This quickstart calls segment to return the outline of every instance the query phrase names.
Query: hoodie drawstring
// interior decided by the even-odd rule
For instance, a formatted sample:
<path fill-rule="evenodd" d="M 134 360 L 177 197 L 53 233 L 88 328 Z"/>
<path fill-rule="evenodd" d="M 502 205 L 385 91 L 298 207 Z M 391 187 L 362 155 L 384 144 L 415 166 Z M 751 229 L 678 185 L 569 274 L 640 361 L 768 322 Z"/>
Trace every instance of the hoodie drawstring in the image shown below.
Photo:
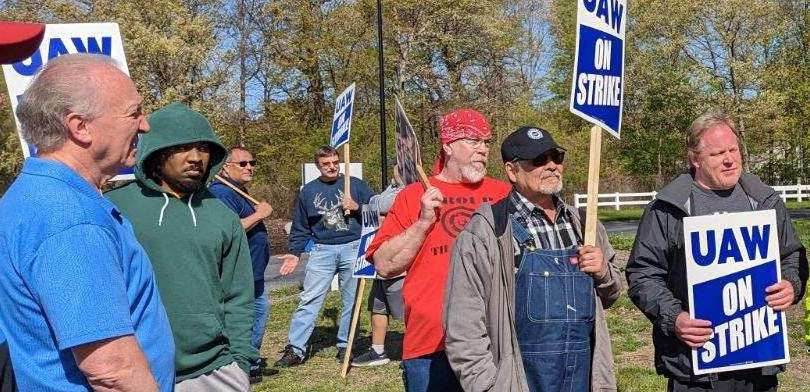
<path fill-rule="evenodd" d="M 169 198 L 166 193 L 162 193 L 163 197 L 164 197 L 165 201 L 160 211 L 160 214 L 158 222 L 158 226 L 162 226 L 163 219 L 165 210 L 169 203 Z M 196 215 L 191 204 L 193 199 L 194 193 L 191 193 L 188 201 L 187 205 L 192 217 L 194 227 L 197 227 L 197 222 Z"/>
<path fill-rule="evenodd" d="M 168 206 L 169 200 L 168 196 L 164 193 L 162 193 L 162 194 L 165 199 L 165 201 L 160 211 L 158 226 L 160 226 L 162 225 L 162 221 L 164 216 L 164 212 L 167 206 Z"/>
<path fill-rule="evenodd" d="M 194 226 L 195 226 L 196 228 L 197 224 L 196 216 L 193 209 L 191 205 L 194 194 L 193 192 L 192 192 L 189 197 L 188 204 L 187 204 L 192 216 Z"/>

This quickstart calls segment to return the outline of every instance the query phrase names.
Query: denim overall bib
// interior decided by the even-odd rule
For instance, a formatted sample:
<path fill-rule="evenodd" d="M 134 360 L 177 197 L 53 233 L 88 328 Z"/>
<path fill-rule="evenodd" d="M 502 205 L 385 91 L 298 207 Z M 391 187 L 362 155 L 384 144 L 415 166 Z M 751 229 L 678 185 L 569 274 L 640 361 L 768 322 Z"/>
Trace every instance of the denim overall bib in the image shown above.
<path fill-rule="evenodd" d="M 522 258 L 515 277 L 515 305 L 516 331 L 529 389 L 533 392 L 586 392 L 590 390 L 591 344 L 595 308 L 592 278 L 569 261 L 577 254 L 576 247 L 550 250 L 537 249 L 528 230 L 512 217 L 513 234 L 521 250 Z"/>

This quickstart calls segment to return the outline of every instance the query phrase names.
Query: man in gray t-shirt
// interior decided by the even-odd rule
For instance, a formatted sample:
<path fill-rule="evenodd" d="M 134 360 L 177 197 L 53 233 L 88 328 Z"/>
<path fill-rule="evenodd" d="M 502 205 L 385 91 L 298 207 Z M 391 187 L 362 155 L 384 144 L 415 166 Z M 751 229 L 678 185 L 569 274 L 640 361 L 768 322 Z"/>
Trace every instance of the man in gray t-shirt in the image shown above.
<path fill-rule="evenodd" d="M 655 199 L 647 208 L 639 225 L 635 242 L 626 269 L 629 297 L 653 324 L 653 337 L 656 371 L 668 378 L 668 391 L 775 391 L 777 387 L 777 374 L 785 368 L 772 366 L 707 375 L 693 375 L 690 349 L 701 347 L 710 339 L 713 332 L 710 321 L 693 319 L 689 315 L 683 246 L 683 218 L 688 216 L 775 209 L 781 262 L 782 280 L 766 288 L 765 296 L 768 306 L 777 311 L 785 310 L 792 304 L 798 302 L 803 294 L 805 278 L 800 273 L 807 263 L 803 248 L 794 231 L 785 206 L 777 193 L 752 174 L 743 173 L 739 142 L 733 121 L 723 113 L 707 113 L 694 121 L 688 132 L 687 143 L 690 171 L 678 177 L 660 191 Z"/>
<path fill-rule="evenodd" d="M 692 211 L 693 216 L 707 215 L 719 213 L 747 212 L 752 210 L 751 202 L 740 185 L 736 183 L 733 188 L 717 190 L 713 189 L 707 189 L 693 182 L 691 191 Z"/>

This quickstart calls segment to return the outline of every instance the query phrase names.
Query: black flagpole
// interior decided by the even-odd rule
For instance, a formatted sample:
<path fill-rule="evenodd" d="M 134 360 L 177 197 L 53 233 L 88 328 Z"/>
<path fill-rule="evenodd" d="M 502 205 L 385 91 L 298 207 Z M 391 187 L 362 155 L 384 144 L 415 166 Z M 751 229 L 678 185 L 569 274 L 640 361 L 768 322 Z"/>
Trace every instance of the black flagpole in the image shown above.
<path fill-rule="evenodd" d="M 381 159 L 381 172 L 382 187 L 384 188 L 388 186 L 387 171 L 387 154 L 386 121 L 384 71 L 383 39 L 382 18 L 382 7 L 381 0 L 377 0 L 377 19 L 378 41 L 379 82 L 380 119 L 380 141 L 381 145 L 380 149 Z"/>

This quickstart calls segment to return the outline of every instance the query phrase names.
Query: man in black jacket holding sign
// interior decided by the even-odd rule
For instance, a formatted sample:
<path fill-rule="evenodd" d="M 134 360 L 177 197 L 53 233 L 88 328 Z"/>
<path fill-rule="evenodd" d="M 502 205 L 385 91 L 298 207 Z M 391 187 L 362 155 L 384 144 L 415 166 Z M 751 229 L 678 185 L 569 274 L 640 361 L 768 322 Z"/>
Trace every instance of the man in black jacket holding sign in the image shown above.
<path fill-rule="evenodd" d="M 692 372 L 691 349 L 701 347 L 712 338 L 713 331 L 710 321 L 691 319 L 688 309 L 688 293 L 683 234 L 683 217 L 693 216 L 774 209 L 776 213 L 781 264 L 782 280 L 766 289 L 766 301 L 771 308 L 780 311 L 799 301 L 804 293 L 807 263 L 804 248 L 797 237 L 784 204 L 777 193 L 753 174 L 743 173 L 738 134 L 731 118 L 720 112 L 709 112 L 695 120 L 688 131 L 687 146 L 690 171 L 678 177 L 659 192 L 655 200 L 648 205 L 639 225 L 635 242 L 626 269 L 630 297 L 636 305 L 652 322 L 656 371 L 668 378 L 668 391 L 775 391 L 777 384 L 776 374 L 784 368 L 774 366 L 696 376 Z"/>

